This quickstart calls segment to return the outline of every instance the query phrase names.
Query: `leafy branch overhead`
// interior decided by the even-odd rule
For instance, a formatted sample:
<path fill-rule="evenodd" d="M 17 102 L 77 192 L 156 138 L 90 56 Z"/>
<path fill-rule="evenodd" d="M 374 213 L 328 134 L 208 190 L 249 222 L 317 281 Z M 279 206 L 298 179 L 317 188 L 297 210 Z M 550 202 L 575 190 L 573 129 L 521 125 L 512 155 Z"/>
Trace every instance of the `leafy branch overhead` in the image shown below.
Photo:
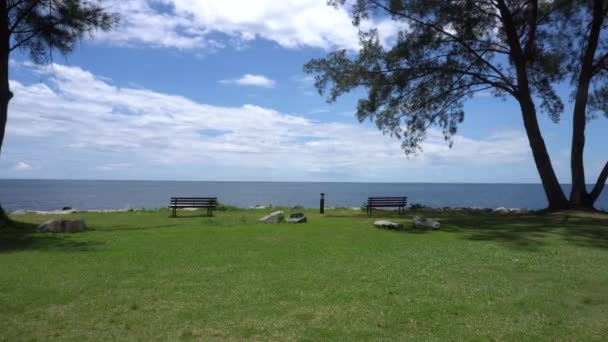
<path fill-rule="evenodd" d="M 333 52 L 324 58 L 311 60 L 305 67 L 305 71 L 316 75 L 316 85 L 321 94 L 329 88 L 328 100 L 333 101 L 343 94 L 363 85 L 368 91 L 367 98 L 360 100 L 357 115 L 360 120 L 373 119 L 383 131 L 404 139 L 405 153 L 415 152 L 429 126 L 435 125 L 441 127 L 447 140 L 456 133 L 457 126 L 464 119 L 463 102 L 478 92 L 490 92 L 499 97 L 507 95 L 520 99 L 520 81 L 514 57 L 522 58 L 526 67 L 527 81 L 534 96 L 540 100 L 540 108 L 557 123 L 564 109 L 564 104 L 552 85 L 569 77 L 575 81 L 579 63 L 574 63 L 580 53 L 578 41 L 586 29 L 584 13 L 577 13 L 572 1 L 540 2 L 537 7 L 528 6 L 529 2 L 511 2 L 510 19 L 516 29 L 517 44 L 513 44 L 504 24 L 496 1 L 431 1 L 425 0 L 403 1 L 357 0 L 352 9 L 355 26 L 371 16 L 387 15 L 396 21 L 404 22 L 406 27 L 390 46 L 382 46 L 375 30 L 360 33 L 361 48 L 357 55 L 344 50 Z M 606 112 L 607 107 L 602 92 L 608 92 L 601 84 L 596 90 L 592 109 Z M 340 6 L 345 0 L 332 0 L 331 5 Z M 605 65 L 596 71 L 605 75 Z M 534 19 L 534 25 L 527 23 Z"/>
<path fill-rule="evenodd" d="M 63 54 L 70 53 L 78 41 L 86 34 L 92 34 L 96 30 L 108 30 L 117 24 L 118 16 L 109 12 L 99 2 L 93 1 L 69 0 L 8 0 L 9 30 L 10 39 L 9 51 L 20 49 L 29 53 L 33 61 L 40 63 L 48 60 L 54 48 Z"/>

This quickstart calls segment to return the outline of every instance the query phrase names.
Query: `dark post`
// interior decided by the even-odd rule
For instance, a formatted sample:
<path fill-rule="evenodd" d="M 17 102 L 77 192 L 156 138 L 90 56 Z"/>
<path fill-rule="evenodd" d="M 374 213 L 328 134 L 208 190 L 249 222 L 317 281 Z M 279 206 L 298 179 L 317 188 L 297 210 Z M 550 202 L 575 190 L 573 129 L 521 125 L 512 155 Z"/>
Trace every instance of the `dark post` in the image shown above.
<path fill-rule="evenodd" d="M 324 207 L 325 199 L 325 195 L 326 194 L 322 193 L 319 195 L 321 196 L 320 199 L 320 214 L 324 214 Z"/>

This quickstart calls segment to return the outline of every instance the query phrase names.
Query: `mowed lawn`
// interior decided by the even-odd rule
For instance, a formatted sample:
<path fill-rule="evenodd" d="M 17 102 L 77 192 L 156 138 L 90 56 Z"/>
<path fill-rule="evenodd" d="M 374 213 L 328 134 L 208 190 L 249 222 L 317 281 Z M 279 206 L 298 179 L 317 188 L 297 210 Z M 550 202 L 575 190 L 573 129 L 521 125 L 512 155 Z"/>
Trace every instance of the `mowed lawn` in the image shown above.
<path fill-rule="evenodd" d="M 374 229 L 371 223 L 389 214 L 368 218 L 364 213 L 350 210 L 328 210 L 324 217 L 308 209 L 309 223 L 297 225 L 257 223 L 268 210 L 231 210 L 217 212 L 214 218 L 203 217 L 197 212 L 182 212 L 178 218 L 169 218 L 169 210 L 101 214 L 71 214 L 70 218 L 85 218 L 90 228 L 87 232 L 68 235 L 25 233 L 29 226 L 56 217 L 31 215 L 14 217 L 22 228 L 0 228 L 0 340 L 280 340 L 466 340 L 605 340 L 608 336 L 608 215 L 577 213 L 513 215 L 451 213 L 427 214 L 442 221 L 441 232 L 411 232 L 411 212 L 402 218 L 388 217 L 407 225 L 402 232 Z"/>

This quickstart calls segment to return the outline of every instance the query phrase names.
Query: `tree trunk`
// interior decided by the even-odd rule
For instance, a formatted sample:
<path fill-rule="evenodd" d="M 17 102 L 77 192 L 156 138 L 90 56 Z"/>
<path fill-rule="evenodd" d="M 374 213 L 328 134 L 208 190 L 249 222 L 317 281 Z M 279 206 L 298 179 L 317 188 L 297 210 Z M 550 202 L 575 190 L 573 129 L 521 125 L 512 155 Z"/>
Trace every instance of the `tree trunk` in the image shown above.
<path fill-rule="evenodd" d="M 586 113 L 589 94 L 589 88 L 593 74 L 595 54 L 597 49 L 605 12 L 604 7 L 604 1 L 594 1 L 593 14 L 588 37 L 586 41 L 585 51 L 582 58 L 580 71 L 575 98 L 575 103 L 573 113 L 573 130 L 571 150 L 571 160 L 572 190 L 570 196 L 570 207 L 580 209 L 592 209 L 595 201 L 599 195 L 595 196 L 589 193 L 586 187 L 584 164 L 585 131 L 586 127 Z M 593 189 L 595 193 L 598 188 Z"/>
<path fill-rule="evenodd" d="M 8 110 L 8 105 L 13 95 L 10 90 L 9 79 L 9 59 L 10 47 L 9 26 L 7 1 L 0 1 L 0 36 L 2 41 L 0 43 L 0 152 L 1 152 L 4 140 Z M 8 217 L 0 205 L 0 226 L 8 221 Z"/>
<path fill-rule="evenodd" d="M 555 173 L 538 123 L 536 111 L 530 96 L 524 96 L 520 103 L 525 128 L 534 159 L 536 167 L 538 171 L 548 203 L 548 209 L 553 210 L 563 210 L 569 208 L 569 204 L 564 192 L 560 185 Z"/>
<path fill-rule="evenodd" d="M 570 207 L 580 209 L 593 209 L 594 202 L 587 190 L 585 177 L 584 164 L 585 131 L 586 127 L 586 106 L 588 97 L 589 81 L 585 82 L 579 82 L 579 86 L 575 98 L 575 105 L 573 113 L 573 132 L 571 146 L 571 167 L 572 187 L 570 195 Z"/>
<path fill-rule="evenodd" d="M 505 0 L 498 0 L 497 4 L 511 51 L 511 60 L 515 67 L 518 83 L 517 96 L 522 113 L 525 128 L 534 159 L 548 202 L 548 209 L 553 210 L 561 210 L 569 208 L 569 203 L 562 188 L 555 174 L 546 146 L 539 127 L 535 106 L 531 94 L 528 77 L 527 64 L 526 56 L 521 46 L 518 32 L 511 12 Z M 533 27 L 531 32 L 535 32 L 537 27 Z M 533 25 L 537 25 L 534 21 Z"/>

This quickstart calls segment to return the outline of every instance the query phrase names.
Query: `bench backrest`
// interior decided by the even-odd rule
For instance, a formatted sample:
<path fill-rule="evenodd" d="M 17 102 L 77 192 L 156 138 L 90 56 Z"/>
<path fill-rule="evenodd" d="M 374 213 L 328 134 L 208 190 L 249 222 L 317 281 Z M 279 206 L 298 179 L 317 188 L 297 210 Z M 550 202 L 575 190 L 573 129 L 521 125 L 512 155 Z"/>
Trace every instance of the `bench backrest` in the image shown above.
<path fill-rule="evenodd" d="M 171 197 L 170 202 L 170 206 L 198 206 L 213 207 L 217 206 L 218 201 L 216 197 Z"/>
<path fill-rule="evenodd" d="M 407 197 L 369 197 L 367 204 L 370 207 L 403 207 L 407 206 Z"/>

